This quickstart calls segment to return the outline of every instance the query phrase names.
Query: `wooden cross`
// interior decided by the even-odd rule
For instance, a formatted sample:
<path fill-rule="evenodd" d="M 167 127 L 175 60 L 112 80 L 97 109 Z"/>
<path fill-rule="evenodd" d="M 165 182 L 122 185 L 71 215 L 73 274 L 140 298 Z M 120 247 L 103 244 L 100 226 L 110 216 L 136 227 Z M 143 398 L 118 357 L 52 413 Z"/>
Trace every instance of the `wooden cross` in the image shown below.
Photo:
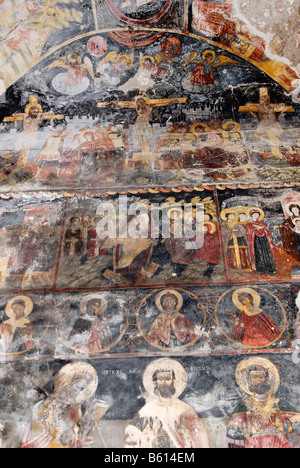
<path fill-rule="evenodd" d="M 283 103 L 279 104 L 272 104 L 270 101 L 270 97 L 267 88 L 260 88 L 260 102 L 256 104 L 252 104 L 250 103 L 245 106 L 241 106 L 239 109 L 240 112 L 249 112 L 257 121 L 259 115 L 259 124 L 256 132 L 256 136 L 263 141 L 267 141 L 271 148 L 272 156 L 276 158 L 283 159 L 284 157 L 280 150 L 280 137 L 284 131 L 277 120 L 277 114 L 279 114 L 279 121 L 285 113 L 293 113 L 295 112 L 294 108 Z"/>
<path fill-rule="evenodd" d="M 133 101 L 111 102 L 99 102 L 97 105 L 98 108 L 115 107 L 130 108 L 135 109 L 137 113 L 137 117 L 136 121 L 134 125 L 137 129 L 140 125 L 139 131 L 135 133 L 137 133 L 137 138 L 140 144 L 143 154 L 147 154 L 149 158 L 151 153 L 150 148 L 150 144 L 149 137 L 144 133 L 145 126 L 150 125 L 150 121 L 152 114 L 153 108 L 158 107 L 163 107 L 173 103 L 186 103 L 188 98 L 152 99 L 149 99 L 146 93 L 140 93 Z"/>
<path fill-rule="evenodd" d="M 260 101 L 258 104 L 254 104 L 249 103 L 245 106 L 241 106 L 239 109 L 240 112 L 249 112 L 252 114 L 258 113 L 263 118 L 268 109 L 268 114 L 272 114 L 275 116 L 279 112 L 283 117 L 283 114 L 288 112 L 291 113 L 296 112 L 292 106 L 288 106 L 282 103 L 280 104 L 271 104 L 269 94 L 267 88 L 260 88 Z"/>
<path fill-rule="evenodd" d="M 156 99 L 150 99 L 142 93 L 136 99 L 132 101 L 110 102 L 99 102 L 97 105 L 98 108 L 114 107 L 133 108 L 137 109 L 137 101 L 139 98 L 144 99 L 147 105 L 148 106 L 153 108 L 156 107 L 163 107 L 173 103 L 186 103 L 188 98 L 184 98 Z"/>
<path fill-rule="evenodd" d="M 38 100 L 38 96 L 33 95 L 29 97 L 29 103 L 26 108 L 24 113 L 16 113 L 9 117 L 4 118 L 3 122 L 14 122 L 17 128 L 18 122 L 22 121 L 24 124 L 30 116 L 30 111 L 35 108 L 39 110 L 38 121 L 40 122 L 40 126 L 42 120 L 50 120 L 51 126 L 53 126 L 53 120 L 62 120 L 66 117 L 63 115 L 57 115 L 53 112 L 44 113 L 42 108 Z"/>
<path fill-rule="evenodd" d="M 29 103 L 26 108 L 24 113 L 16 113 L 9 117 L 5 117 L 3 121 L 6 122 L 14 122 L 17 130 L 18 126 L 18 122 L 23 122 L 23 132 L 25 136 L 21 151 L 20 151 L 18 163 L 17 165 L 18 169 L 25 169 L 27 163 L 30 150 L 35 141 L 38 130 L 44 120 L 49 120 L 53 128 L 54 120 L 62 120 L 65 118 L 64 115 L 57 115 L 53 112 L 44 113 L 42 108 L 38 100 L 38 96 L 32 95 L 29 99 Z"/>

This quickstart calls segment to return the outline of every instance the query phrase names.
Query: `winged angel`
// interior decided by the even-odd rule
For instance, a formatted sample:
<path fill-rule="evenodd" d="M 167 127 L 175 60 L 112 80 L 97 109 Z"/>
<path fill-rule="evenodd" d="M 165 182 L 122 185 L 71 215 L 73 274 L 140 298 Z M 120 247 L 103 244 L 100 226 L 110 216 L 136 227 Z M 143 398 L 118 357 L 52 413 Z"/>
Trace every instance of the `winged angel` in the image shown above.
<path fill-rule="evenodd" d="M 57 60 L 47 67 L 47 70 L 58 68 L 66 70 L 62 73 L 58 73 L 52 81 L 52 86 L 58 93 L 70 96 L 74 96 L 83 93 L 89 88 L 91 81 L 95 79 L 92 62 L 88 57 L 84 57 L 84 63 L 82 63 L 82 59 L 78 53 L 70 53 L 67 58 L 62 58 Z"/>
<path fill-rule="evenodd" d="M 101 87 L 102 83 L 109 87 L 115 87 L 120 84 L 124 73 L 132 68 L 133 63 L 134 53 L 133 48 L 130 56 L 124 53 L 118 54 L 118 51 L 113 51 L 107 54 L 101 62 L 97 66 L 95 83 L 97 87 Z"/>
<path fill-rule="evenodd" d="M 213 92 L 221 86 L 221 83 L 215 72 L 216 68 L 232 65 L 236 65 L 241 66 L 242 64 L 226 56 L 220 55 L 217 57 L 215 52 L 212 50 L 207 50 L 203 52 L 201 59 L 200 60 L 197 51 L 192 51 L 178 71 L 181 71 L 191 64 L 196 64 L 196 67 L 183 78 L 182 83 L 182 87 L 186 90 L 192 93 L 200 93 L 207 94 Z"/>

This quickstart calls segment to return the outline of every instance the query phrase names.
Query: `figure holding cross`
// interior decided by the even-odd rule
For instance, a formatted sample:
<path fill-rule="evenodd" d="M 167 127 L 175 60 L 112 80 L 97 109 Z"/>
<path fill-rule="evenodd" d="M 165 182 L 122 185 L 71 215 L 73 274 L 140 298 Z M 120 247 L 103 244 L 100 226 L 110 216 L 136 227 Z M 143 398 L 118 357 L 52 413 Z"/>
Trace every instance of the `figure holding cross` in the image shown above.
<path fill-rule="evenodd" d="M 29 101 L 24 113 L 16 113 L 9 117 L 4 118 L 3 122 L 14 122 L 17 129 L 18 125 L 18 122 L 23 122 L 23 131 L 18 141 L 18 146 L 20 150 L 19 158 L 17 166 L 18 169 L 25 169 L 31 147 L 33 146 L 37 138 L 37 133 L 41 125 L 44 120 L 49 120 L 52 127 L 54 120 L 64 120 L 64 115 L 57 115 L 53 112 L 44 113 L 42 108 L 38 100 L 38 96 L 30 96 Z"/>
<path fill-rule="evenodd" d="M 284 131 L 277 119 L 277 114 L 279 114 L 279 120 L 281 120 L 284 114 L 288 112 L 290 113 L 295 112 L 294 108 L 292 106 L 288 106 L 282 103 L 280 104 L 272 104 L 270 98 L 267 88 L 260 88 L 260 102 L 257 104 L 252 104 L 250 103 L 245 106 L 241 106 L 239 109 L 240 112 L 250 112 L 257 121 L 259 115 L 259 124 L 255 135 L 261 140 L 265 141 L 267 136 L 268 143 L 271 145 L 272 156 L 277 159 L 285 159 L 280 150 L 280 138 Z"/>

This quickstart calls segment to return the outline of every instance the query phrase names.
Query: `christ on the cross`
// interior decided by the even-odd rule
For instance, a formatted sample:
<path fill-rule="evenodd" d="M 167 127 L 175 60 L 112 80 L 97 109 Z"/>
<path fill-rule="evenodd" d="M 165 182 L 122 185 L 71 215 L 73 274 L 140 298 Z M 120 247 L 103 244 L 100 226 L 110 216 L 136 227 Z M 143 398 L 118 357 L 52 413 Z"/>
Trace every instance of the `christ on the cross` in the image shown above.
<path fill-rule="evenodd" d="M 38 100 L 38 96 L 30 96 L 29 104 L 27 106 L 24 113 L 16 113 L 9 117 L 5 117 L 3 121 L 6 122 L 14 122 L 17 129 L 18 122 L 23 122 L 23 131 L 20 138 L 18 141 L 18 145 L 20 148 L 20 152 L 17 167 L 19 169 L 25 169 L 27 163 L 30 150 L 35 143 L 37 138 L 37 133 L 44 120 L 49 120 L 52 127 L 54 120 L 64 120 L 64 115 L 57 115 L 53 112 L 44 112 Z"/>
<path fill-rule="evenodd" d="M 137 113 L 137 118 L 134 124 L 133 132 L 132 136 L 134 140 L 139 142 L 144 157 L 151 154 L 151 150 L 150 148 L 153 137 L 153 130 L 150 121 L 154 107 L 164 107 L 171 104 L 185 104 L 188 98 L 153 99 L 149 99 L 146 93 L 140 93 L 133 101 L 113 102 L 102 102 L 98 103 L 98 108 L 114 107 L 118 107 L 135 109 Z"/>
<path fill-rule="evenodd" d="M 283 159 L 284 157 L 280 150 L 280 138 L 284 131 L 282 127 L 278 121 L 281 120 L 285 113 L 290 112 L 288 113 L 296 112 L 292 106 L 288 106 L 282 103 L 280 104 L 272 104 L 267 88 L 260 88 L 260 102 L 256 104 L 252 104 L 250 103 L 245 106 L 241 106 L 239 109 L 240 112 L 249 112 L 257 121 L 259 115 L 259 124 L 255 134 L 260 140 L 266 141 L 266 138 L 271 147 L 272 156 L 278 159 Z M 277 119 L 277 114 L 279 114 L 278 120 Z"/>

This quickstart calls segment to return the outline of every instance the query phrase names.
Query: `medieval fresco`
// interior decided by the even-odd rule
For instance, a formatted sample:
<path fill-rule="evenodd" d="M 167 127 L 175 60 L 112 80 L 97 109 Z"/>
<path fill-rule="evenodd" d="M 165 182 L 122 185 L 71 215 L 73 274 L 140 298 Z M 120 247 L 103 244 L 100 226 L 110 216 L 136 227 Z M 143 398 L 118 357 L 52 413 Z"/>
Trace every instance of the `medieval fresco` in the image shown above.
<path fill-rule="evenodd" d="M 138 449 L 181 452 L 183 462 L 192 462 L 198 448 L 300 448 L 299 344 L 300 304 L 300 143 L 299 136 L 300 102 L 299 49 L 296 2 L 276 0 L 273 5 L 237 0 L 0 0 L 0 444 L 2 448 L 102 448 L 110 463 L 124 449 L 133 465 L 138 464 Z"/>

